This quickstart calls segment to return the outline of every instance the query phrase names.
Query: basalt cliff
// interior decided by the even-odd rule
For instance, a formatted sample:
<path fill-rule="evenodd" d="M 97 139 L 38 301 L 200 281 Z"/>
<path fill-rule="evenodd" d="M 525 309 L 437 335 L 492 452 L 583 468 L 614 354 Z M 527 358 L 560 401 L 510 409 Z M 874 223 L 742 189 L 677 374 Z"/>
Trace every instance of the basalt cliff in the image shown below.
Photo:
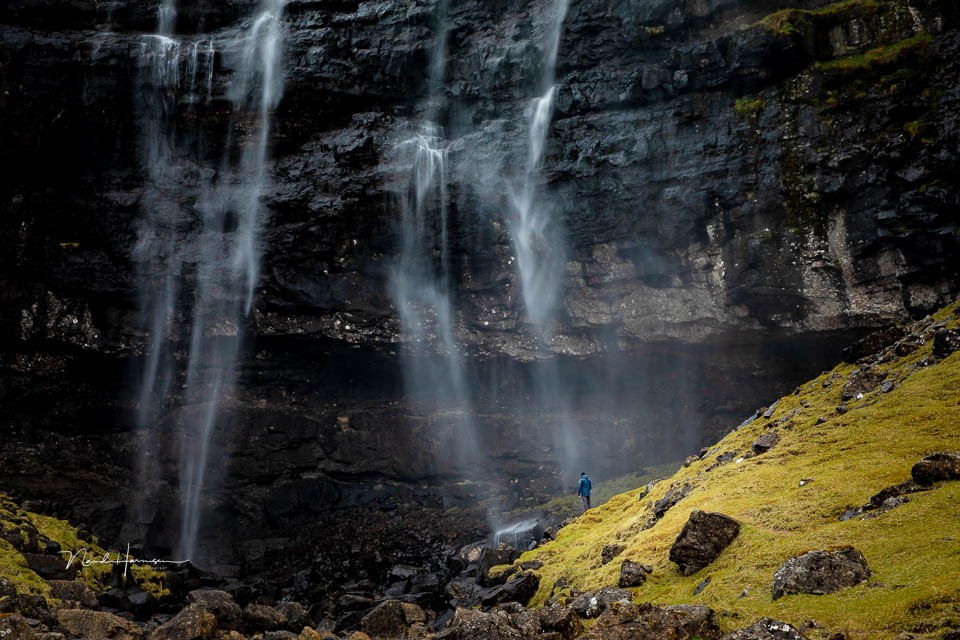
<path fill-rule="evenodd" d="M 946 0 L 825 2 L 813 0 L 571 0 L 560 30 L 553 107 L 537 188 L 560 232 L 551 250 L 560 260 L 560 292 L 546 341 L 538 336 L 524 310 L 507 212 L 509 178 L 521 172 L 552 2 L 291 1 L 284 4 L 283 95 L 275 109 L 257 285 L 245 326 L 209 326 L 209 334 L 243 341 L 236 392 L 225 398 L 215 437 L 223 452 L 210 466 L 221 485 L 205 499 L 206 525 L 223 542 L 204 560 L 227 574 L 261 566 L 269 549 L 291 543 L 290 528 L 366 509 L 389 521 L 398 505 L 463 506 L 492 495 L 512 506 L 564 489 L 551 430 L 558 416 L 530 401 L 545 376 L 561 380 L 579 462 L 610 475 L 688 454 L 837 359 L 840 348 L 865 332 L 924 315 L 952 299 L 960 288 L 957 156 L 960 143 L 960 8 Z M 176 181 L 159 195 L 143 159 L 143 41 L 155 28 L 157 6 L 133 1 L 14 0 L 0 16 L 0 130 L 4 161 L 0 196 L 0 320 L 2 328 L 0 483 L 20 499 L 86 524 L 111 544 L 132 538 L 163 547 L 176 530 L 178 426 L 205 408 L 181 394 L 189 348 L 189 313 L 173 314 L 169 345 L 174 371 L 160 442 L 146 443 L 134 417 L 149 333 L 141 306 L 143 215 L 162 195 L 180 211 L 183 234 L 197 226 L 195 181 L 217 179 L 216 159 L 228 148 L 229 123 L 245 119 L 232 109 L 227 86 L 238 72 L 216 47 L 251 20 L 257 3 L 200 1 L 180 7 L 173 33 L 194 49 L 181 82 L 207 85 L 202 99 L 176 101 L 175 127 L 198 132 L 200 151 L 179 159 Z M 398 205 L 411 188 L 402 148 L 429 118 L 443 127 L 452 326 L 483 447 L 470 461 L 456 455 L 456 408 L 432 411 L 411 402 L 404 381 L 404 356 L 429 361 L 450 355 L 432 327 L 415 346 L 405 336 L 388 286 L 400 251 Z M 156 473 L 150 499 L 136 508 L 138 455 L 146 448 Z M 430 87 L 441 8 L 446 32 L 442 87 Z M 179 296 L 192 297 L 198 270 L 187 262 Z M 237 232 L 230 211 L 225 211 L 222 233 Z"/>

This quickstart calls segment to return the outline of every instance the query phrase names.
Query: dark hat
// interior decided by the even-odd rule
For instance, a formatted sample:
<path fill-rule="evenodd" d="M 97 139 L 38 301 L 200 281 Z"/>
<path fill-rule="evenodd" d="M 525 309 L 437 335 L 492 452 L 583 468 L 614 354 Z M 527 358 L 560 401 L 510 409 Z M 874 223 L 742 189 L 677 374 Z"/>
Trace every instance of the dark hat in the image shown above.
<path fill-rule="evenodd" d="M 583 472 L 582 471 L 581 476 L 585 476 L 586 474 L 587 473 Z"/>

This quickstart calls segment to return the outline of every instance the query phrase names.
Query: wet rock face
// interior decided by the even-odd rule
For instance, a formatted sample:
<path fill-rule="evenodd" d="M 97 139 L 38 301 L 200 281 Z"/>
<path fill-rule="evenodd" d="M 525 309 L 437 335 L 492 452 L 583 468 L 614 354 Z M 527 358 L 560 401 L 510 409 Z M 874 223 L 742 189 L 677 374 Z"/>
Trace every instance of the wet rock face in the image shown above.
<path fill-rule="evenodd" d="M 566 231 L 565 266 L 552 353 L 567 356 L 559 371 L 583 371 L 581 438 L 596 467 L 619 473 L 624 461 L 694 448 L 699 424 L 714 435 L 751 412 L 754 395 L 780 396 L 773 380 L 799 380 L 823 368 L 846 337 L 834 332 L 880 326 L 936 306 L 958 288 L 957 174 L 950 159 L 957 142 L 960 23 L 955 3 L 933 0 L 908 17 L 896 12 L 875 19 L 844 13 L 806 39 L 751 25 L 782 5 L 733 0 L 719 3 L 572 3 L 561 35 L 556 108 L 544 158 L 543 198 Z M 435 3 L 388 0 L 375 3 L 287 3 L 286 87 L 273 141 L 274 183 L 265 195 L 264 256 L 241 378 L 242 398 L 226 408 L 238 425 L 235 469 L 230 472 L 229 506 L 210 515 L 215 526 L 239 512 L 248 539 L 243 562 L 263 563 L 265 542 L 293 521 L 402 496 L 437 503 L 440 493 L 415 494 L 423 480 L 462 474 L 443 415 L 405 404 L 397 348 L 404 338 L 385 284 L 398 252 L 396 199 L 406 190 L 397 144 L 415 133 L 426 109 L 427 65 L 436 30 Z M 87 2 L 17 2 L 0 23 L 0 121 L 17 123 L 0 134 L 9 163 L 0 189 L 0 310 L 0 398 L 17 420 L 0 447 L 2 483 L 46 500 L 54 490 L 39 480 L 54 458 L 68 473 L 97 478 L 91 491 L 57 489 L 58 504 L 119 542 L 129 500 L 114 491 L 119 479 L 134 494 L 136 384 L 146 343 L 135 280 L 140 219 L 154 195 L 145 185 L 135 96 L 141 73 L 133 54 L 155 23 L 155 8 L 138 1 Z M 493 448 L 482 464 L 494 474 L 556 489 L 555 478 L 515 455 L 548 442 L 552 416 L 532 410 L 504 419 L 500 399 L 515 391 L 521 409 L 540 351 L 523 312 L 502 187 L 477 178 L 524 164 L 527 107 L 534 96 L 547 4 L 510 2 L 451 2 L 447 73 L 436 111 L 448 141 L 451 255 L 457 336 L 476 376 L 469 386 L 484 390 L 477 422 Z M 862 53 L 914 35 L 921 27 L 931 34 L 924 54 L 857 71 L 865 88 L 851 92 L 838 72 L 812 66 L 835 56 Z M 254 11 L 255 1 L 222 2 L 181 2 L 176 32 L 182 36 L 231 35 L 230 25 Z M 201 124 L 211 157 L 218 156 L 230 119 L 224 69 L 218 70 Z M 137 513 L 136 537 L 172 538 L 176 497 L 166 493 Z M 187 225 L 192 224 L 191 173 L 173 188 Z M 189 339 L 189 319 L 173 314 L 173 351 L 181 357 Z M 195 407 L 168 412 L 163 423 L 175 430 Z M 196 277 L 187 269 L 183 295 L 190 297 Z M 175 466 L 173 451 L 162 449 L 161 463 Z M 181 103 L 180 125 L 196 117 Z"/>

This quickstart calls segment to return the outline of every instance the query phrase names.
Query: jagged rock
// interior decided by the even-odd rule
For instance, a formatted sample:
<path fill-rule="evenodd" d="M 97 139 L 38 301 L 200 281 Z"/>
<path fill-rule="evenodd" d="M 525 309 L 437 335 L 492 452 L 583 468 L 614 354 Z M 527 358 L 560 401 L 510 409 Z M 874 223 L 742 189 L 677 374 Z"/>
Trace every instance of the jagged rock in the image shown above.
<path fill-rule="evenodd" d="M 217 630 L 217 622 L 216 617 L 201 606 L 194 604 L 184 608 L 175 616 L 155 629 L 149 636 L 148 640 L 210 640 L 215 637 Z"/>
<path fill-rule="evenodd" d="M 936 482 L 960 479 L 960 451 L 945 451 L 928 455 L 914 465 L 910 471 L 914 481 L 923 486 L 929 486 Z"/>
<path fill-rule="evenodd" d="M 132 604 L 129 599 L 127 592 L 119 588 L 112 588 L 98 594 L 99 601 L 102 606 L 124 612 L 132 610 Z"/>
<path fill-rule="evenodd" d="M 871 371 L 858 371 L 850 376 L 850 378 L 843 390 L 841 398 L 844 402 L 855 398 L 860 394 L 868 393 L 880 385 L 884 380 L 887 374 Z"/>
<path fill-rule="evenodd" d="M 503 584 L 480 593 L 480 602 L 487 606 L 508 602 L 517 602 L 525 605 L 537 591 L 540 579 L 538 575 L 529 571 L 525 571 Z"/>
<path fill-rule="evenodd" d="M 752 443 L 751 448 L 754 453 L 758 455 L 765 453 L 776 446 L 780 440 L 780 436 L 774 432 L 768 432 L 760 436 Z"/>
<path fill-rule="evenodd" d="M 306 627 L 314 627 L 314 622 L 308 609 L 298 602 L 290 601 L 277 605 L 276 609 L 287 618 L 287 629 L 297 634 Z M 218 619 L 218 626 L 222 626 L 219 617 Z"/>
<path fill-rule="evenodd" d="M 478 568 L 479 582 L 481 586 L 488 587 L 495 586 L 495 581 L 491 580 L 489 575 L 490 569 L 495 566 L 512 564 L 521 554 L 519 551 L 511 547 L 505 547 L 497 548 L 499 549 L 485 548 L 480 552 L 478 563 Z"/>
<path fill-rule="evenodd" d="M 347 593 L 337 599 L 335 605 L 338 612 L 344 612 L 364 610 L 374 607 L 376 603 L 374 599 L 366 595 Z"/>
<path fill-rule="evenodd" d="M 23 616 L 17 613 L 12 614 L 4 617 L 0 617 L 0 638 L 4 638 L 4 640 L 34 640 L 35 636 L 32 626 Z"/>
<path fill-rule="evenodd" d="M 740 526 L 736 520 L 723 514 L 694 510 L 670 549 L 669 559 L 679 565 L 685 575 L 690 575 L 713 562 L 734 539 L 739 534 Z"/>
<path fill-rule="evenodd" d="M 620 545 L 604 545 L 601 554 L 601 564 L 607 564 L 624 550 L 626 546 Z"/>
<path fill-rule="evenodd" d="M 16 596 L 17 590 L 15 585 L 12 580 L 3 576 L 0 576 L 0 598 L 8 596 Z"/>
<path fill-rule="evenodd" d="M 693 591 L 693 595 L 698 595 L 709 585 L 711 581 L 711 577 L 707 577 L 699 583 L 696 586 Z"/>
<path fill-rule="evenodd" d="M 648 574 L 652 573 L 652 566 L 626 559 L 622 561 L 618 582 L 618 586 L 622 588 L 633 587 L 642 585 L 646 580 Z"/>
<path fill-rule="evenodd" d="M 625 589 L 610 587 L 604 587 L 596 591 L 585 592 L 566 602 L 581 618 L 597 618 L 612 602 L 621 601 L 631 602 L 632 597 L 631 592 Z"/>
<path fill-rule="evenodd" d="M 535 570 L 539 569 L 543 567 L 543 562 L 539 560 L 530 560 L 519 563 L 520 570 Z"/>
<path fill-rule="evenodd" d="M 522 634 L 510 624 L 510 619 L 507 613 L 500 611 L 485 613 L 480 611 L 457 608 L 453 618 L 448 627 L 436 635 L 436 640 L 523 640 Z"/>
<path fill-rule="evenodd" d="M 262 640 L 297 640 L 298 635 L 292 632 L 285 630 L 266 631 L 262 635 Z"/>
<path fill-rule="evenodd" d="M 387 600 L 378 605 L 362 619 L 361 625 L 362 631 L 375 640 L 384 639 L 391 639 L 404 633 L 408 626 L 407 616 L 403 604 L 396 600 Z"/>
<path fill-rule="evenodd" d="M 230 594 L 220 590 L 202 589 L 189 592 L 186 597 L 186 604 L 196 606 L 212 614 L 217 619 L 217 628 L 227 630 L 239 630 L 243 617 L 243 611 Z"/>
<path fill-rule="evenodd" d="M 251 603 L 244 608 L 242 614 L 244 623 L 256 630 L 269 631 L 277 630 L 285 626 L 288 622 L 286 617 L 274 608 L 262 604 Z"/>
<path fill-rule="evenodd" d="M 576 637 L 582 632 L 583 628 L 582 622 L 579 616 L 571 607 L 565 607 L 556 606 L 552 607 L 545 607 L 539 611 L 539 617 L 541 628 L 544 632 L 557 632 L 563 640 L 570 640 Z"/>
<path fill-rule="evenodd" d="M 797 629 L 786 623 L 764 617 L 759 620 L 753 625 L 747 628 L 736 630 L 722 636 L 721 640 L 807 640 L 806 636 L 802 635 Z"/>
<path fill-rule="evenodd" d="M 871 573 L 862 554 L 851 546 L 835 551 L 810 551 L 800 556 L 788 559 L 775 571 L 772 592 L 774 600 L 786 595 L 796 593 L 825 594 L 856 585 L 870 577 Z"/>
<path fill-rule="evenodd" d="M 509 617 L 511 625 L 520 632 L 524 637 L 536 637 L 541 631 L 541 626 L 540 617 L 537 611 L 529 609 L 516 602 L 508 602 L 496 606 L 490 611 L 502 612 L 506 613 Z"/>
<path fill-rule="evenodd" d="M 681 604 L 665 606 L 664 610 L 677 616 L 680 621 L 680 628 L 687 633 L 690 638 L 699 638 L 703 640 L 710 640 L 720 637 L 720 626 L 715 612 L 708 607 L 701 605 L 692 605 Z"/>
<path fill-rule="evenodd" d="M 945 358 L 956 351 L 960 350 L 960 332 L 954 330 L 938 329 L 934 337 L 932 352 L 935 357 L 940 358 Z"/>
<path fill-rule="evenodd" d="M 48 582 L 52 596 L 63 601 L 71 601 L 76 602 L 87 608 L 96 608 L 99 604 L 97 597 L 93 590 L 82 581 L 72 580 L 67 581 L 63 580 L 53 580 Z"/>
<path fill-rule="evenodd" d="M 44 597 L 39 595 L 19 593 L 19 595 L 0 597 L 0 613 L 20 613 L 24 618 L 37 620 L 46 625 L 53 627 L 56 623 L 56 618 L 50 610 Z"/>
<path fill-rule="evenodd" d="M 685 484 L 681 486 L 671 487 L 661 499 L 654 502 L 654 517 L 658 519 L 662 518 L 665 513 L 687 495 L 691 489 L 691 485 Z"/>
<path fill-rule="evenodd" d="M 70 634 L 86 638 L 90 640 L 139 640 L 143 635 L 142 629 L 136 624 L 130 621 L 112 614 L 105 612 L 76 609 L 58 611 L 58 624 Z"/>
<path fill-rule="evenodd" d="M 912 479 L 896 485 L 893 485 L 884 489 L 869 498 L 868 504 L 870 507 L 876 509 L 881 507 L 888 499 L 928 490 L 929 487 L 924 487 Z"/>
<path fill-rule="evenodd" d="M 905 334 L 904 328 L 897 326 L 890 326 L 892 327 L 871 333 L 841 351 L 841 358 L 848 363 L 853 363 L 865 357 L 876 355 L 884 349 L 892 345 Z"/>
<path fill-rule="evenodd" d="M 646 603 L 638 606 L 628 603 L 615 602 L 602 614 L 593 628 L 581 637 L 585 640 L 659 640 L 663 638 L 715 640 L 720 637 L 720 629 L 715 613 L 707 607 L 691 605 L 680 605 L 662 608 Z"/>

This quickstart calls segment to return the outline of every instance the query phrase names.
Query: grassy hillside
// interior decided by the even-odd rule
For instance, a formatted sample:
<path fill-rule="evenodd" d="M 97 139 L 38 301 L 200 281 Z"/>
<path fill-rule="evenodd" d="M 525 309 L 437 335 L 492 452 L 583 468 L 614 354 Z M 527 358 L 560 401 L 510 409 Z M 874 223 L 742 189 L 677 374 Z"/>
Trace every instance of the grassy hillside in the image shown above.
<path fill-rule="evenodd" d="M 799 625 L 812 618 L 831 633 L 845 632 L 849 638 L 894 638 L 901 632 L 930 633 L 939 639 L 941 628 L 960 627 L 960 482 L 941 483 L 933 490 L 911 495 L 909 502 L 873 519 L 839 521 L 846 508 L 863 504 L 879 490 L 910 478 L 911 465 L 934 451 L 960 449 L 960 352 L 931 364 L 932 334 L 928 325 L 945 321 L 950 329 L 959 325 L 960 305 L 953 305 L 909 330 L 928 338 L 918 351 L 872 367 L 898 383 L 888 394 L 876 389 L 846 403 L 847 413 L 838 413 L 843 387 L 857 366 L 845 363 L 800 387 L 797 392 L 781 400 L 768 420 L 762 417 L 725 437 L 714 451 L 655 486 L 648 496 L 639 499 L 641 489 L 618 495 L 561 530 L 556 541 L 525 554 L 521 560 L 543 560 L 540 588 L 531 605 L 543 603 L 557 578 L 566 577 L 579 591 L 617 584 L 621 559 L 641 561 L 654 566 L 654 573 L 645 585 L 633 589 L 635 602 L 704 604 L 717 610 L 725 630 L 746 626 L 764 615 Z M 772 601 L 772 574 L 783 561 L 806 551 L 851 544 L 863 553 L 875 575 L 867 583 L 829 595 L 791 595 Z M 669 549 L 693 509 L 722 512 L 742 522 L 741 533 L 713 564 L 686 578 L 668 558 Z M 675 484 L 690 483 L 691 492 L 650 529 L 642 530 L 652 513 L 652 505 Z M 759 435 L 774 430 L 782 440 L 768 453 L 738 461 Z M 608 565 L 601 565 L 601 549 L 607 544 L 626 545 L 626 550 Z M 733 460 L 709 470 L 721 453 L 736 452 Z M 694 588 L 708 577 L 712 580 L 697 596 Z"/>

